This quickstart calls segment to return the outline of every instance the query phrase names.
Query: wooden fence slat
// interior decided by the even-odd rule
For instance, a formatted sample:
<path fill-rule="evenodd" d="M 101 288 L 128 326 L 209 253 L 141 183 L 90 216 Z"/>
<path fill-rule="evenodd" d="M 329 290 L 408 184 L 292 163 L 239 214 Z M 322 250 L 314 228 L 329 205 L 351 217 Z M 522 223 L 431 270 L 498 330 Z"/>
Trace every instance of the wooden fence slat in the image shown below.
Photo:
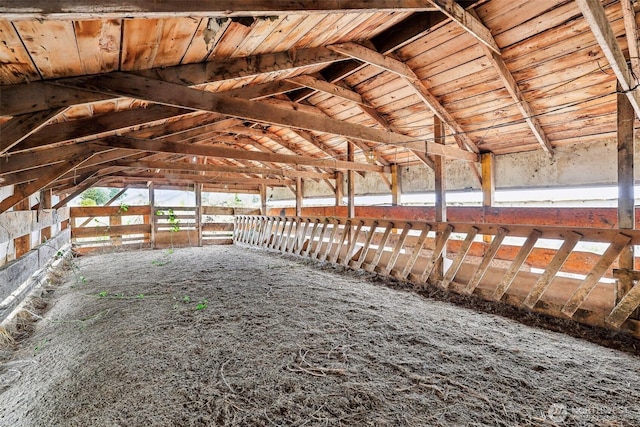
<path fill-rule="evenodd" d="M 336 219 L 330 236 L 328 241 L 327 246 L 321 258 L 320 259 L 321 261 L 325 261 L 329 255 L 330 252 L 333 246 L 339 229 L 340 221 Z"/>
<path fill-rule="evenodd" d="M 487 251 L 483 257 L 480 263 L 477 267 L 473 275 L 469 281 L 464 291 L 466 294 L 472 294 L 483 278 L 491 262 L 495 256 L 503 240 L 508 233 L 507 229 L 500 227 L 497 232 Z"/>
<path fill-rule="evenodd" d="M 457 252 L 453 262 L 445 274 L 443 280 L 440 285 L 443 289 L 448 289 L 450 283 L 455 280 L 455 276 L 456 276 L 465 258 L 469 251 L 478 232 L 478 228 L 472 227 L 468 232 L 466 237 L 463 243 Z"/>
<path fill-rule="evenodd" d="M 517 255 L 512 262 L 508 270 L 503 277 L 496 288 L 492 296 L 494 300 L 499 301 L 507 291 L 515 278 L 521 267 L 524 263 L 541 235 L 541 231 L 533 229 L 521 248 Z"/>
<path fill-rule="evenodd" d="M 295 221 L 291 218 L 286 218 L 285 220 L 285 224 L 283 228 L 283 233 L 281 236 L 280 242 L 277 248 L 277 250 L 284 252 L 288 244 L 292 230 L 294 222 Z"/>
<path fill-rule="evenodd" d="M 350 232 L 352 222 L 349 218 L 345 224 L 340 240 L 338 244 L 334 250 L 330 260 L 331 263 L 337 263 L 341 251 L 344 246 L 347 236 Z"/>
<path fill-rule="evenodd" d="M 296 217 L 293 221 L 294 223 L 292 227 L 293 232 L 284 250 L 287 253 L 292 253 L 299 239 L 300 229 L 300 225 L 302 220 L 301 217 Z"/>
<path fill-rule="evenodd" d="M 314 250 L 312 254 L 312 258 L 318 259 L 318 258 L 328 226 L 329 222 L 329 218 L 325 218 L 324 222 L 319 235 L 318 241 Z"/>
<path fill-rule="evenodd" d="M 591 292 L 595 287 L 606 271 L 616 259 L 620 253 L 631 241 L 631 237 L 625 235 L 620 232 L 616 237 L 578 288 L 562 308 L 562 313 L 571 318 L 588 297 Z"/>
<path fill-rule="evenodd" d="M 378 221 L 375 219 L 370 227 L 370 230 L 363 247 L 362 247 L 360 255 L 357 261 L 354 262 L 353 267 L 357 269 L 361 268 L 362 265 L 365 259 L 370 245 L 374 235 L 375 235 L 377 226 L 378 226 Z"/>
<path fill-rule="evenodd" d="M 581 234 L 574 232 L 568 232 L 564 241 L 545 270 L 531 290 L 522 304 L 532 310 L 536 304 L 540 299 L 548 287 L 555 276 L 560 270 L 577 244 L 583 237 Z"/>
<path fill-rule="evenodd" d="M 364 225 L 364 221 L 360 220 L 356 229 L 353 234 L 348 236 L 349 240 L 349 244 L 343 260 L 341 264 L 348 267 L 350 261 L 352 257 L 352 254 L 358 240 L 361 230 Z"/>
<path fill-rule="evenodd" d="M 428 224 L 425 224 L 425 226 L 422 230 L 410 256 L 401 274 L 401 279 L 406 279 L 409 275 L 419 256 L 423 246 L 432 227 Z"/>
<path fill-rule="evenodd" d="M 280 232 L 281 224 L 285 225 L 284 224 L 285 219 L 281 217 L 278 217 L 276 223 L 275 222 L 275 227 L 272 233 L 272 238 L 269 245 L 269 249 L 275 249 L 279 242 L 279 239 L 281 235 Z"/>
<path fill-rule="evenodd" d="M 412 228 L 412 223 L 405 223 L 402 232 L 392 253 L 388 261 L 386 266 L 382 272 L 385 275 L 389 275 L 395 265 L 406 240 L 409 232 Z"/>
<path fill-rule="evenodd" d="M 450 224 L 447 224 L 444 231 L 440 235 L 435 247 L 431 258 L 419 280 L 419 283 L 426 283 L 433 271 L 438 261 L 442 257 L 453 228 Z"/>
<path fill-rule="evenodd" d="M 636 281 L 635 285 L 626 293 L 605 320 L 606 323 L 616 328 L 620 328 L 623 324 L 640 305 L 640 282 Z"/>
<path fill-rule="evenodd" d="M 295 248 L 293 252 L 294 254 L 299 255 L 300 255 L 303 249 L 304 243 L 305 242 L 309 227 L 311 221 L 309 219 L 305 218 L 304 220 L 303 218 L 304 224 L 304 226 L 301 232 L 298 236 L 298 240 Z"/>
<path fill-rule="evenodd" d="M 369 264 L 365 266 L 365 270 L 370 271 L 375 271 L 378 264 L 386 246 L 388 240 L 392 231 L 395 227 L 394 223 L 389 222 L 386 227 L 384 233 L 372 260 Z"/>
<path fill-rule="evenodd" d="M 316 220 L 312 228 L 312 230 L 308 240 L 307 246 L 303 254 L 305 257 L 310 255 L 313 244 L 314 239 L 318 229 L 320 226 L 320 221 Z"/>

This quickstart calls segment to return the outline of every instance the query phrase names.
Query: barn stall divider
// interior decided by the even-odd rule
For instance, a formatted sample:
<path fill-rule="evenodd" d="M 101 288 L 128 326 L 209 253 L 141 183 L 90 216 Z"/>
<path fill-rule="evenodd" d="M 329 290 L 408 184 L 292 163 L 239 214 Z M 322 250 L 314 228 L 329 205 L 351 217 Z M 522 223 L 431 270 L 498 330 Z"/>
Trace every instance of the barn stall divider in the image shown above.
<path fill-rule="evenodd" d="M 636 314 L 640 301 L 640 272 L 633 268 L 619 268 L 618 257 L 625 249 L 640 243 L 640 231 L 614 229 L 449 222 L 409 221 L 366 218 L 273 216 L 241 215 L 236 217 L 234 240 L 236 244 L 268 249 L 341 265 L 352 269 L 369 271 L 412 283 L 417 290 L 429 284 L 460 294 L 475 295 L 486 300 L 504 302 L 520 308 L 600 327 L 625 331 L 640 338 L 640 323 Z"/>

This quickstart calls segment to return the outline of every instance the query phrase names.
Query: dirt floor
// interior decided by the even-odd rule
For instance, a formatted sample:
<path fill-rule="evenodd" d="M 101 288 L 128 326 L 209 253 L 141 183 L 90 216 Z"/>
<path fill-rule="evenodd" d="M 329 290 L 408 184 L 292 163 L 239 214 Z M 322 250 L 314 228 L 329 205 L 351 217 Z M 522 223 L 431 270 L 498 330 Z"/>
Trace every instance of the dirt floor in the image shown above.
<path fill-rule="evenodd" d="M 232 246 L 213 247 L 117 253 L 77 258 L 60 285 L 21 314 L 16 345 L 5 347 L 0 354 L 0 425 L 13 427 L 40 426 L 362 426 L 415 426 L 640 425 L 640 356 L 604 347 L 593 343 L 390 287 L 355 273 L 346 274 L 278 256 Z"/>

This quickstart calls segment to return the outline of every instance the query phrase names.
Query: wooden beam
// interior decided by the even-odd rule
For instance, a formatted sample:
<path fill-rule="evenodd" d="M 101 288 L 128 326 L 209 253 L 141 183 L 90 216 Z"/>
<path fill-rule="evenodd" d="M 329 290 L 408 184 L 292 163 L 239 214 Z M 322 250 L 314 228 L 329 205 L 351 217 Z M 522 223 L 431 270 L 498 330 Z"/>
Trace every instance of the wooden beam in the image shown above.
<path fill-rule="evenodd" d="M 37 132 L 44 127 L 54 118 L 66 109 L 63 108 L 56 108 L 51 110 L 47 110 L 31 113 L 27 113 L 12 117 L 12 119 L 0 125 L 0 155 L 5 153 L 33 134 Z"/>
<path fill-rule="evenodd" d="M 163 122 L 170 118 L 176 118 L 193 115 L 194 111 L 161 105 L 151 105 L 146 107 L 97 115 L 89 118 L 58 123 L 44 127 L 41 131 L 30 136 L 22 141 L 12 152 L 19 151 L 80 140 L 84 142 L 102 137 L 139 129 L 144 126 L 149 126 L 159 122 Z"/>
<path fill-rule="evenodd" d="M 640 98 L 636 86 L 636 81 L 633 77 L 627 65 L 626 60 L 620 47 L 606 15 L 604 8 L 600 0 L 576 0 L 577 3 L 595 38 L 602 50 L 616 76 L 622 90 L 628 98 L 635 112 L 636 116 L 640 118 Z"/>
<path fill-rule="evenodd" d="M 351 0 L 347 2 L 339 0 L 306 0 L 302 2 L 294 2 L 286 0 L 245 0 L 231 4 L 207 1 L 166 0 L 159 2 L 150 2 L 146 0 L 129 0 L 125 3 L 96 2 L 88 0 L 32 0 L 27 4 L 20 0 L 4 0 L 0 7 L 3 19 L 12 20 L 56 19 L 109 19 L 187 17 L 213 18 L 244 17 L 249 16 L 266 18 L 281 15 L 303 15 L 337 13 L 394 12 L 402 11 L 407 12 L 427 11 L 435 9 L 429 0 Z"/>
<path fill-rule="evenodd" d="M 343 206 L 344 190 L 344 176 L 343 172 L 336 171 L 335 176 L 335 180 L 336 184 L 335 189 L 335 206 Z"/>
<path fill-rule="evenodd" d="M 306 171 L 283 169 L 278 169 L 251 167 L 245 167 L 226 165 L 197 164 L 181 162 L 155 161 L 130 161 L 124 160 L 113 164 L 116 166 L 124 166 L 132 168 L 141 168 L 171 170 L 180 170 L 210 172 L 217 172 L 243 174 L 254 174 L 270 176 L 280 176 L 286 178 L 294 178 L 299 177 L 315 179 L 332 179 L 334 175 L 327 173 L 321 173 L 310 171 Z"/>
<path fill-rule="evenodd" d="M 65 80 L 64 84 L 80 85 L 90 90 L 106 93 L 113 93 L 168 105 L 218 113 L 233 117 L 264 123 L 315 131 L 362 140 L 380 143 L 408 146 L 416 143 L 414 138 L 339 120 L 299 111 L 293 111 L 255 101 L 227 97 L 216 94 L 179 85 L 118 72 L 92 77 Z"/>
<path fill-rule="evenodd" d="M 295 208 L 296 216 L 300 217 L 302 214 L 303 194 L 303 182 L 301 177 L 297 177 L 296 180 L 295 192 L 296 196 L 295 203 Z"/>
<path fill-rule="evenodd" d="M 483 196 L 482 207 L 491 207 L 494 205 L 495 195 L 495 156 L 491 153 L 485 153 L 481 155 L 481 160 L 482 192 Z"/>
<path fill-rule="evenodd" d="M 260 190 L 261 210 L 261 215 L 267 215 L 267 187 L 265 184 L 261 184 L 260 186 Z"/>
<path fill-rule="evenodd" d="M 350 168 L 347 172 L 347 216 L 351 218 L 355 217 L 355 172 Z M 351 163 L 354 159 L 354 146 L 352 142 L 347 142 L 347 158 Z"/>
<path fill-rule="evenodd" d="M 87 153 L 86 151 L 69 158 L 66 162 L 61 163 L 42 168 L 40 178 L 23 186 L 14 188 L 14 194 L 0 201 L 0 213 L 7 211 L 9 209 L 32 194 L 38 192 L 59 177 L 80 164 L 87 159 Z"/>
<path fill-rule="evenodd" d="M 282 52 L 191 64 L 187 64 L 134 71 L 138 75 L 166 81 L 180 85 L 193 86 L 274 72 L 295 69 L 315 65 L 322 65 L 344 60 L 349 58 L 320 46 L 319 48 L 301 49 L 294 52 Z M 0 101 L 0 115 L 14 116 L 21 114 L 114 98 L 113 94 L 107 94 L 87 91 L 70 87 L 62 87 L 50 82 L 34 82 L 27 84 L 18 84 L 3 86 Z M 271 89 L 281 90 L 271 85 Z M 64 82 L 66 78 L 59 81 Z"/>
<path fill-rule="evenodd" d="M 259 185 L 264 184 L 271 186 L 285 186 L 292 185 L 293 181 L 285 179 L 250 178 L 222 176 L 209 176 L 197 175 L 186 173 L 167 173 L 145 172 L 117 172 L 110 175 L 113 176 L 121 176 L 135 179 L 160 180 L 174 182 L 198 183 L 207 184 L 217 184 L 215 183 L 231 184 L 235 183 L 240 184 Z"/>
<path fill-rule="evenodd" d="M 106 146 L 162 153 L 177 154 L 250 160 L 289 164 L 314 166 L 324 168 L 380 172 L 385 171 L 381 166 L 337 160 L 312 158 L 306 157 L 235 149 L 212 146 L 193 144 L 175 143 L 167 141 L 157 141 L 132 138 L 122 136 L 106 138 L 103 142 Z"/>
<path fill-rule="evenodd" d="M 631 0 L 620 0 L 622 10 L 629 55 L 631 69 L 635 76 L 640 76 L 640 47 L 638 41 L 639 35 L 636 20 L 634 5 L 635 2 Z"/>
<path fill-rule="evenodd" d="M 634 110 L 627 97 L 620 93 L 616 95 L 617 101 L 617 132 L 618 170 L 618 205 L 617 212 L 619 229 L 635 229 L 635 202 L 634 179 Z M 623 249 L 619 256 L 619 268 L 633 270 L 635 266 L 634 246 L 630 244 Z M 620 302 L 627 293 L 633 288 L 634 282 L 628 278 L 620 277 L 617 282 L 616 303 Z"/>
<path fill-rule="evenodd" d="M 399 75 L 416 94 L 433 112 L 438 117 L 451 129 L 457 142 L 461 148 L 477 153 L 479 152 L 475 143 L 471 140 L 449 112 L 444 108 L 434 95 L 432 95 L 412 69 L 402 62 L 390 56 L 384 55 L 376 51 L 354 43 L 346 43 L 328 46 L 328 48 L 343 54 Z M 420 149 L 417 145 L 410 148 Z"/>
<path fill-rule="evenodd" d="M 435 220 L 438 222 L 447 222 L 446 187 L 446 166 L 444 157 L 439 156 L 434 158 L 434 172 L 435 182 L 434 186 L 435 194 Z M 444 125 L 437 116 L 434 116 L 434 136 L 435 144 L 441 145 L 444 144 L 445 135 L 444 134 Z M 438 259 L 433 271 L 437 280 L 442 280 L 444 276 L 444 259 L 446 256 L 446 245 L 443 244 L 441 257 Z M 444 238 L 442 232 L 436 231 L 436 241 L 440 241 Z M 426 276 L 425 280 L 429 278 Z"/>
<path fill-rule="evenodd" d="M 401 187 L 401 167 L 394 163 L 391 167 L 391 180 L 392 186 L 391 190 L 392 198 L 392 206 L 397 206 L 401 205 L 401 196 L 402 192 Z"/>
<path fill-rule="evenodd" d="M 500 50 L 488 28 L 483 25 L 477 18 L 468 12 L 454 0 L 431 0 L 434 6 L 463 28 L 474 37 L 482 44 L 496 53 L 500 55 Z"/>

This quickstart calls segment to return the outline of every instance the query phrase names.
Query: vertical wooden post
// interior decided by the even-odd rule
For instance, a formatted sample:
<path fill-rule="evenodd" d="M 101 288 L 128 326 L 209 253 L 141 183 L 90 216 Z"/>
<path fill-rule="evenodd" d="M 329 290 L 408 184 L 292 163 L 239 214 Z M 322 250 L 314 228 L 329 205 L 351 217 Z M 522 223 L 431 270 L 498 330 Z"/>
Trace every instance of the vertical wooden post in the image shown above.
<path fill-rule="evenodd" d="M 298 217 L 302 216 L 303 193 L 303 182 L 301 177 L 297 177 L 296 180 L 296 201 L 295 212 Z"/>
<path fill-rule="evenodd" d="M 352 170 L 348 170 L 347 175 L 347 186 L 348 210 L 347 217 L 351 218 L 355 217 L 355 172 Z M 347 154 L 347 160 L 353 163 L 354 159 L 354 144 L 347 140 L 347 145 L 348 149 Z"/>
<path fill-rule="evenodd" d="M 51 209 L 52 205 L 52 189 L 46 189 L 42 190 L 41 189 L 40 206 L 44 209 Z M 43 242 L 51 239 L 51 226 L 47 227 L 44 227 L 41 231 L 40 237 L 40 241 Z"/>
<path fill-rule="evenodd" d="M 446 196 L 446 181 L 445 160 L 443 156 L 435 156 L 434 161 L 435 187 L 435 218 L 436 222 L 447 222 Z M 445 144 L 444 126 L 442 122 L 438 117 L 434 115 L 434 139 L 436 143 Z M 446 256 L 446 245 L 442 252 L 442 256 L 436 264 L 433 270 L 436 280 L 442 280 L 444 275 L 444 259 Z M 436 234 L 436 243 L 442 238 L 442 232 L 438 231 Z"/>
<path fill-rule="evenodd" d="M 634 110 L 628 99 L 618 86 L 617 105 L 617 139 L 618 161 L 618 229 L 635 229 L 635 223 L 634 165 Z M 634 248 L 631 243 L 619 254 L 619 266 L 623 269 L 634 269 Z M 616 299 L 617 304 L 633 286 L 633 281 L 630 277 L 618 278 L 618 285 Z"/>
<path fill-rule="evenodd" d="M 495 164 L 494 162 L 495 158 L 493 153 L 486 153 L 481 155 L 481 165 L 482 187 L 482 205 L 484 209 L 483 222 L 486 215 L 486 208 L 490 208 L 494 205 L 495 197 Z M 483 241 L 489 244 L 492 240 L 492 236 L 488 235 L 483 235 Z M 475 167 L 475 165 L 471 163 L 470 167 Z"/>
<path fill-rule="evenodd" d="M 29 233 L 25 235 L 14 239 L 15 255 L 16 259 L 20 257 L 26 253 L 31 249 L 31 234 Z M 26 197 L 26 198 L 17 203 L 14 207 L 14 211 L 20 211 L 22 210 L 27 211 L 31 209 L 30 201 L 30 197 Z M 18 186 L 16 186 L 16 190 L 18 190 Z"/>
<path fill-rule="evenodd" d="M 149 222 L 151 227 L 150 234 L 150 240 L 151 248 L 155 250 L 156 238 L 156 223 L 155 202 L 155 198 L 154 183 L 150 182 L 148 185 L 149 196 L 150 212 Z"/>
<path fill-rule="evenodd" d="M 396 163 L 391 166 L 391 178 L 392 206 L 397 206 L 401 205 L 401 169 Z"/>
<path fill-rule="evenodd" d="M 336 186 L 335 195 L 335 206 L 343 206 L 344 190 L 344 176 L 343 172 L 336 172 L 335 175 Z"/>
<path fill-rule="evenodd" d="M 197 234 L 197 246 L 201 247 L 203 243 L 203 237 L 202 233 L 203 229 L 202 222 L 202 192 L 203 184 L 201 183 L 194 184 L 195 196 L 195 203 L 196 207 L 195 212 L 195 223 Z"/>
<path fill-rule="evenodd" d="M 265 184 L 261 184 L 260 187 L 261 210 L 261 215 L 267 216 L 267 187 Z"/>

